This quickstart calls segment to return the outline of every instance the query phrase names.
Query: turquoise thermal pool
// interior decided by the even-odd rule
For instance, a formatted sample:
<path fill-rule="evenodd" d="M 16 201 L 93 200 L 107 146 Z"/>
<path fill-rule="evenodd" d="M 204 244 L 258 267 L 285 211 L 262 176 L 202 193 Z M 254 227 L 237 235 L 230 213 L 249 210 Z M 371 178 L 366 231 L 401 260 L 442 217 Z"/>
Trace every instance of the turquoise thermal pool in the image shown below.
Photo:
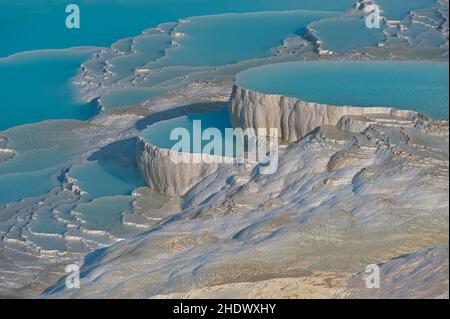
<path fill-rule="evenodd" d="M 96 161 L 90 161 L 86 163 L 72 167 L 69 173 L 70 176 L 76 180 L 76 184 L 86 193 L 85 198 L 89 200 L 102 197 L 120 195 L 130 195 L 134 189 L 145 185 L 136 167 L 128 163 L 123 163 L 116 160 L 100 160 Z M 98 185 L 100 181 L 102 186 Z"/>
<path fill-rule="evenodd" d="M 75 50 L 38 51 L 14 55 L 5 59 L 0 59 L 0 98 L 1 104 L 0 131 L 19 125 L 33 123 L 49 119 L 74 119 L 85 120 L 96 114 L 98 110 L 96 103 L 87 103 L 77 100 L 76 94 L 73 89 L 71 78 L 75 76 L 82 62 L 88 58 L 95 51 L 91 49 Z"/>
<path fill-rule="evenodd" d="M 310 11 L 294 11 L 290 12 L 276 12 L 241 14 L 225 14 L 216 16 L 196 17 L 190 19 L 175 29 L 185 35 L 176 40 L 180 46 L 167 51 L 167 55 L 155 63 L 148 64 L 149 67 L 164 67 L 176 65 L 189 66 L 215 66 L 235 63 L 243 60 L 269 56 L 272 48 L 281 44 L 283 39 L 290 35 L 305 33 L 307 25 L 314 21 L 336 15 L 336 12 Z"/>
<path fill-rule="evenodd" d="M 167 43 L 166 36 L 158 35 L 141 35 L 133 39 L 135 53 L 129 55 L 117 57 L 107 61 L 111 70 L 119 79 L 132 75 L 138 66 L 152 71 L 145 75 L 145 87 L 123 88 L 114 89 L 101 97 L 101 104 L 106 108 L 112 108 L 139 103 L 168 91 L 168 81 L 176 77 L 181 78 L 197 71 L 212 70 L 211 67 L 225 66 L 247 60 L 268 57 L 272 55 L 272 49 L 282 44 L 284 39 L 291 36 L 305 33 L 307 27 L 311 22 L 338 15 L 336 12 L 320 11 L 293 11 L 289 12 L 263 12 L 243 14 L 225 14 L 210 16 L 194 17 L 182 22 L 175 29 L 175 33 L 179 35 L 173 40 L 177 43 L 171 48 Z"/>
<path fill-rule="evenodd" d="M 220 142 L 220 146 L 208 153 L 220 156 L 225 156 L 232 157 L 242 153 L 242 145 L 237 140 L 230 135 L 225 134 L 228 130 L 232 130 L 232 126 L 229 115 L 228 110 L 226 109 L 220 111 L 207 113 L 191 114 L 164 121 L 159 122 L 151 125 L 143 131 L 143 136 L 146 141 L 155 146 L 165 149 L 171 149 L 183 139 L 178 135 L 171 140 L 171 134 L 174 129 L 185 129 L 189 134 L 189 140 L 188 151 L 185 147 L 182 152 L 189 153 L 206 153 L 204 147 L 212 141 Z M 193 139 L 195 122 L 201 125 L 198 130 L 203 136 L 199 149 L 194 149 Z M 205 130 L 212 128 L 219 134 L 213 137 L 206 137 Z"/>
<path fill-rule="evenodd" d="M 77 129 L 81 128 L 81 123 L 76 121 L 63 121 L 59 122 L 48 122 L 16 127 L 5 131 L 4 134 L 8 137 L 10 145 L 16 153 L 13 159 L 0 163 L 0 205 L 18 201 L 22 199 L 43 195 L 52 189 L 62 184 L 57 180 L 62 171 L 75 156 L 83 150 L 83 145 L 88 137 L 84 137 L 77 133 Z"/>
<path fill-rule="evenodd" d="M 344 53 L 355 49 L 375 46 L 384 39 L 383 28 L 376 28 L 370 29 L 366 27 L 364 19 L 358 18 L 331 18 L 329 19 L 325 19 L 312 23 L 310 27 L 313 29 L 317 37 L 322 41 L 321 48 L 340 53 Z"/>
<path fill-rule="evenodd" d="M 234 12 L 238 13 L 260 11 L 307 10 L 319 10 L 344 11 L 353 5 L 354 0 L 303 0 L 299 1 L 287 0 L 176 0 L 129 0 L 125 1 L 85 0 L 76 1 L 82 9 L 82 27 L 77 30 L 70 30 L 64 27 L 65 7 L 70 2 L 58 1 L 40 1 L 17 0 L 13 1 L 0 1 L 0 20 L 5 28 L 1 29 L 3 45 L 0 46 L 0 58 L 17 52 L 53 48 L 64 48 L 89 45 L 100 46 L 107 46 L 119 39 L 135 35 L 145 29 L 165 22 L 174 21 L 186 17 Z"/>
<path fill-rule="evenodd" d="M 278 94 L 297 98 L 304 101 L 343 106 L 378 107 L 376 106 L 392 107 L 417 111 L 438 119 L 448 119 L 449 97 L 448 86 L 449 82 L 448 63 L 444 62 L 387 62 L 329 62 L 283 63 L 263 66 L 247 70 L 237 75 L 236 82 L 240 86 L 251 90 L 269 94 Z"/>

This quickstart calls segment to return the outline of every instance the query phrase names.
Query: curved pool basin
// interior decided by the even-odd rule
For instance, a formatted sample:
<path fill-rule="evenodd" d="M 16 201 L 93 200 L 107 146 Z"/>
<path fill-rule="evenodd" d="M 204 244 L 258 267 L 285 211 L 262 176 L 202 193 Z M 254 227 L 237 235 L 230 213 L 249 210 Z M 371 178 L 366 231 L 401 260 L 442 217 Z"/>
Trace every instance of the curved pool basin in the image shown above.
<path fill-rule="evenodd" d="M 232 126 L 229 114 L 228 109 L 224 109 L 219 111 L 206 113 L 198 113 L 190 114 L 168 120 L 158 122 L 151 125 L 143 131 L 143 136 L 146 141 L 154 146 L 164 149 L 177 149 L 176 145 L 182 141 L 182 136 L 176 136 L 171 140 L 171 133 L 176 129 L 184 129 L 188 132 L 190 137 L 188 145 L 182 149 L 182 153 L 198 153 L 215 155 L 220 156 L 234 157 L 238 153 L 242 151 L 240 143 L 234 138 L 226 134 L 227 129 L 232 129 Z M 205 151 L 205 147 L 213 141 L 221 143 L 218 149 Z M 201 139 L 195 138 L 195 125 L 201 125 L 196 127 L 202 136 L 201 141 L 196 147 L 194 140 L 198 141 Z M 214 136 L 207 136 L 207 129 L 213 129 L 220 135 Z"/>

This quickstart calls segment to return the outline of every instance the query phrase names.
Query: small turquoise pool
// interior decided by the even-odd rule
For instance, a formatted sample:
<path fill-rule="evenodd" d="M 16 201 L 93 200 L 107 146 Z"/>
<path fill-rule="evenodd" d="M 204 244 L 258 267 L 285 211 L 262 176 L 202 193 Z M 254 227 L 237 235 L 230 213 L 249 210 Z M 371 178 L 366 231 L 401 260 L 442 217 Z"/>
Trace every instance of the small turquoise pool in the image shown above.
<path fill-rule="evenodd" d="M 344 53 L 356 49 L 375 46 L 385 38 L 382 28 L 376 29 L 377 28 L 370 29 L 366 27 L 365 20 L 360 18 L 332 18 L 328 19 L 325 19 L 312 23 L 310 27 L 315 31 L 317 37 L 322 41 L 321 48 L 340 53 Z"/>
<path fill-rule="evenodd" d="M 85 193 L 84 199 L 91 200 L 102 197 L 124 195 L 128 195 L 132 194 L 133 190 L 137 188 L 145 185 L 136 167 L 128 163 L 124 163 L 118 160 L 110 159 L 106 160 L 90 161 L 89 162 L 72 167 L 68 175 L 77 180 L 76 183 Z"/>
<path fill-rule="evenodd" d="M 268 65 L 247 70 L 237 75 L 236 80 L 237 84 L 248 89 L 264 93 L 277 94 L 298 98 L 305 101 L 342 106 L 378 107 L 376 106 L 392 107 L 417 111 L 437 119 L 448 119 L 449 97 L 448 85 L 449 81 L 448 62 L 429 62 L 419 61 L 397 62 L 389 61 L 367 62 L 341 61 L 339 62 L 304 62 L 284 63 Z"/>
<path fill-rule="evenodd" d="M 235 137 L 225 134 L 233 129 L 227 108 L 219 111 L 207 113 L 191 114 L 169 120 L 158 122 L 150 126 L 143 131 L 143 136 L 145 140 L 151 144 L 160 148 L 177 150 L 186 153 L 198 153 L 232 157 L 242 153 L 242 145 Z M 181 137 L 176 133 L 171 141 L 171 133 L 176 129 L 183 129 L 189 135 Z M 183 141 L 187 141 L 184 148 L 180 149 L 174 146 L 179 145 Z M 205 148 L 209 143 L 212 147 L 211 141 L 217 147 L 213 149 Z M 212 129 L 216 134 L 212 136 L 208 134 L 208 129 Z M 200 141 L 198 136 L 202 136 L 200 144 L 195 145 L 193 140 Z M 195 128 L 199 123 L 200 125 Z"/>

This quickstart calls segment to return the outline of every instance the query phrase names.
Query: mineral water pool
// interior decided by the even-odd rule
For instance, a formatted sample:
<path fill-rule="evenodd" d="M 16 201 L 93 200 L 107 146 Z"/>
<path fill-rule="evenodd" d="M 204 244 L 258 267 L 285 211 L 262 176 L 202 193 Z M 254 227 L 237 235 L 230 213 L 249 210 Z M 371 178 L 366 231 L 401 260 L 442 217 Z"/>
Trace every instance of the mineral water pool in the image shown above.
<path fill-rule="evenodd" d="M 400 20 L 407 16 L 411 11 L 416 10 L 427 7 L 430 7 L 436 4 L 436 0 L 376 0 L 376 4 L 380 5 L 382 11 L 382 15 L 386 17 L 390 20 Z"/>
<path fill-rule="evenodd" d="M 95 231 L 105 231 L 119 237 L 131 231 L 130 229 L 122 224 L 120 220 L 124 212 L 132 208 L 132 196 L 116 196 L 112 197 L 104 197 L 88 202 L 78 204 L 74 210 L 81 215 L 81 217 L 84 221 L 83 227 L 88 230 Z M 134 230 L 134 233 L 138 233 L 139 231 Z"/>
<path fill-rule="evenodd" d="M 43 194 L 58 186 L 57 180 L 52 178 L 55 172 L 50 169 L 48 170 L 44 170 L 25 172 L 5 174 L 0 176 L 0 209 L 3 204 L 17 202 L 23 199 L 38 196 Z"/>
<path fill-rule="evenodd" d="M 76 180 L 76 185 L 78 186 L 85 192 L 84 199 L 91 200 L 102 197 L 121 195 L 130 195 L 134 189 L 145 185 L 145 184 L 136 167 L 129 163 L 123 163 L 117 160 L 112 159 L 100 160 L 92 161 L 71 167 L 68 175 Z"/>
<path fill-rule="evenodd" d="M 119 56 L 110 60 L 111 65 L 112 63 L 111 71 L 115 74 L 120 77 L 126 76 L 134 72 L 135 68 L 143 65 L 148 61 L 154 60 L 163 56 L 165 49 L 171 46 L 172 40 L 171 36 L 167 34 L 146 34 L 133 38 L 134 42 L 133 46 L 134 54 L 123 56 Z"/>
<path fill-rule="evenodd" d="M 314 11 L 292 11 L 288 12 L 263 12 L 243 14 L 226 14 L 210 16 L 194 17 L 176 27 L 176 31 L 184 35 L 175 39 L 177 43 L 176 47 L 163 51 L 168 46 L 164 36 L 159 36 L 156 41 L 149 41 L 156 36 L 140 36 L 133 39 L 137 53 L 112 59 L 108 63 L 111 70 L 122 78 L 127 75 L 134 74 L 135 67 L 142 66 L 153 71 L 146 78 L 146 86 L 150 86 L 155 83 L 169 80 L 174 77 L 179 77 L 193 72 L 195 67 L 198 72 L 202 68 L 227 65 L 241 61 L 265 57 L 272 55 L 271 49 L 281 44 L 286 37 L 296 34 L 304 34 L 308 25 L 314 21 L 338 15 L 336 12 Z M 139 103 L 161 94 L 167 92 L 167 85 L 163 84 L 160 88 L 152 87 L 115 89 L 105 94 L 101 99 L 102 106 L 106 108 L 112 108 Z M 145 51 L 139 48 L 147 48 Z M 162 51 L 163 55 L 158 55 Z"/>
<path fill-rule="evenodd" d="M 126 1 L 84 0 L 76 1 L 80 8 L 80 17 L 81 25 L 80 29 L 67 29 L 64 24 L 66 15 L 65 8 L 70 2 L 59 0 L 45 1 L 14 0 L 16 1 L 0 1 L 0 20 L 5 28 L 1 28 L 0 58 L 17 52 L 44 49 L 58 49 L 79 46 L 91 45 L 96 46 L 108 46 L 120 39 L 138 34 L 143 30 L 150 27 L 154 27 L 163 22 L 176 21 L 181 18 L 230 12 L 239 13 L 246 12 L 263 11 L 304 10 L 319 10 L 344 11 L 353 5 L 354 0 L 304 0 L 300 1 L 288 0 L 155 0 L 130 0 Z"/>
<path fill-rule="evenodd" d="M 75 184 L 85 193 L 82 200 L 89 201 L 104 197 L 113 196 L 131 195 L 134 189 L 145 185 L 136 166 L 131 163 L 121 160 L 121 156 L 108 155 L 98 159 L 76 164 L 80 153 L 84 151 L 84 144 L 89 143 L 89 133 L 82 135 L 79 130 L 83 130 L 84 126 L 82 122 L 76 121 L 60 121 L 21 126 L 7 130 L 3 133 L 8 137 L 10 146 L 16 151 L 16 156 L 10 160 L 0 163 L 0 207 L 4 204 L 20 201 L 21 199 L 33 197 L 47 193 L 53 188 L 61 186 L 61 172 L 68 169 L 66 175 L 75 180 Z"/>
<path fill-rule="evenodd" d="M 18 201 L 22 199 L 38 196 L 46 193 L 53 188 L 61 185 L 57 178 L 70 160 L 82 151 L 85 139 L 89 138 L 76 133 L 76 130 L 82 127 L 81 123 L 77 121 L 63 121 L 61 122 L 49 122 L 16 127 L 5 131 L 4 135 L 8 137 L 10 145 L 16 153 L 14 158 L 5 162 L 0 163 L 0 207 L 4 204 Z"/>
<path fill-rule="evenodd" d="M 354 49 L 375 46 L 384 39 L 383 28 L 374 28 L 370 29 L 366 27 L 364 19 L 358 18 L 331 18 L 329 19 L 324 19 L 313 23 L 309 26 L 315 31 L 316 36 L 322 41 L 321 48 L 340 53 L 344 53 Z"/>
<path fill-rule="evenodd" d="M 415 61 L 399 62 L 387 61 L 369 62 L 298 62 L 267 65 L 247 70 L 237 75 L 236 80 L 237 84 L 248 89 L 269 94 L 278 94 L 298 98 L 305 101 L 343 106 L 350 106 L 373 107 L 379 106 L 392 107 L 417 111 L 437 119 L 448 119 L 449 97 L 448 85 L 449 81 L 448 62 L 435 62 Z"/>
<path fill-rule="evenodd" d="M 97 113 L 97 106 L 92 103 L 85 103 L 78 100 L 73 89 L 71 78 L 75 76 L 82 62 L 88 58 L 95 51 L 91 49 L 38 51 L 19 54 L 0 60 L 0 102 L 1 106 L 0 125 L 0 131 L 19 125 L 33 123 L 49 119 L 74 119 L 85 120 Z"/>
<path fill-rule="evenodd" d="M 176 40 L 179 46 L 168 51 L 166 55 L 157 62 L 148 65 L 153 68 L 177 65 L 188 66 L 216 66 L 230 64 L 244 60 L 267 56 L 271 55 L 271 49 L 281 44 L 283 39 L 293 34 L 304 34 L 308 25 L 314 21 L 336 15 L 336 12 L 320 11 L 291 11 L 287 12 L 271 12 L 240 14 L 224 14 L 220 15 L 189 18 L 188 22 L 184 23 L 177 27 L 176 31 L 186 35 Z"/>
<path fill-rule="evenodd" d="M 220 143 L 214 151 L 214 155 L 232 157 L 237 154 L 242 154 L 242 145 L 237 142 L 235 138 L 226 135 L 226 130 L 232 128 L 231 122 L 228 109 L 224 109 L 216 112 L 191 114 L 164 121 L 161 121 L 151 125 L 143 131 L 143 136 L 146 141 L 155 146 L 165 149 L 171 149 L 181 141 L 181 137 L 175 137 L 171 141 L 171 132 L 175 129 L 185 129 L 189 134 L 189 142 L 183 150 L 186 153 L 209 153 L 204 151 L 204 147 L 213 140 Z M 200 121 L 201 126 L 198 131 L 203 135 L 206 129 L 214 128 L 218 134 L 217 137 L 204 137 L 199 145 L 201 149 L 194 149 L 193 141 L 194 131 L 194 125 L 195 121 Z M 209 154 L 213 154 L 211 151 Z M 229 150 L 232 152 L 227 152 Z"/>

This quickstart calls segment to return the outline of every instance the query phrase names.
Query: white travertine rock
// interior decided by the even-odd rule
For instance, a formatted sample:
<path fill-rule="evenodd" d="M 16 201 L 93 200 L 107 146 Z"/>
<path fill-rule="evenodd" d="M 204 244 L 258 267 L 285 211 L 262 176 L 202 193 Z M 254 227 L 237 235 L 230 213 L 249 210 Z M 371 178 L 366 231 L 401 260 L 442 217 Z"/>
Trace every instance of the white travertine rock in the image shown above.
<path fill-rule="evenodd" d="M 230 112 L 232 119 L 233 127 L 252 128 L 278 128 L 280 138 L 289 142 L 294 142 L 299 140 L 307 135 L 319 126 L 328 125 L 336 125 L 343 116 L 373 114 L 382 114 L 409 119 L 413 119 L 420 115 L 416 112 L 412 111 L 400 110 L 384 107 L 361 107 L 328 105 L 324 104 L 307 102 L 294 98 L 273 94 L 268 94 L 256 92 L 239 86 L 235 83 L 230 100 Z"/>
<path fill-rule="evenodd" d="M 205 296 L 253 298 L 255 291 L 265 291 L 264 297 L 284 297 L 288 294 L 302 298 L 317 297 L 358 298 L 424 298 L 447 297 L 448 291 L 448 122 L 436 121 L 400 125 L 403 119 L 384 116 L 366 115 L 373 124 L 360 133 L 353 133 L 335 126 L 324 126 L 280 152 L 278 170 L 270 175 L 262 175 L 250 167 L 233 165 L 221 168 L 201 181 L 188 192 L 181 201 L 181 210 L 175 218 L 169 217 L 152 230 L 137 237 L 119 242 L 86 258 L 81 271 L 81 289 L 66 289 L 64 277 L 40 296 L 44 298 L 151 298 Z M 174 180 L 186 177 L 187 172 L 173 167 L 166 151 L 143 144 L 147 149 L 141 160 L 151 163 L 145 169 L 166 165 L 161 172 Z M 382 289 L 368 292 L 361 275 L 368 264 L 380 264 Z M 333 285 L 319 291 L 323 276 Z M 311 291 L 309 283 L 317 287 Z M 154 153 L 154 161 L 148 158 Z"/>
<path fill-rule="evenodd" d="M 148 185 L 162 194 L 172 196 L 182 196 L 203 179 L 216 171 L 219 167 L 218 161 L 210 163 L 206 163 L 199 161 L 201 163 L 186 163 L 184 162 L 176 163 L 171 159 L 171 155 L 174 151 L 167 149 L 162 149 L 148 143 L 142 139 L 137 139 L 136 156 L 137 164 L 143 178 Z M 186 157 L 197 156 L 203 156 L 200 154 L 196 154 L 179 153 L 175 155 Z"/>
<path fill-rule="evenodd" d="M 414 126 L 418 119 L 425 119 L 425 117 L 416 112 L 383 107 L 364 107 L 338 106 L 305 102 L 298 99 L 279 95 L 260 93 L 234 85 L 229 107 L 233 126 L 245 129 L 250 128 L 266 128 L 269 132 L 269 128 L 277 128 L 280 138 L 289 142 L 294 142 L 300 140 L 318 127 L 329 125 L 335 126 L 346 131 L 358 133 L 364 130 L 373 124 L 381 124 L 387 126 L 399 126 L 410 127 Z M 139 169 L 144 179 L 148 185 L 162 194 L 172 196 L 182 196 L 206 177 L 218 170 L 222 161 L 220 158 L 212 163 L 206 163 L 200 160 L 196 163 L 174 163 L 171 159 L 171 150 L 158 148 L 139 138 L 137 143 L 136 156 Z M 186 157 L 203 155 L 184 154 L 178 153 Z M 370 117 L 376 116 L 376 120 Z"/>

